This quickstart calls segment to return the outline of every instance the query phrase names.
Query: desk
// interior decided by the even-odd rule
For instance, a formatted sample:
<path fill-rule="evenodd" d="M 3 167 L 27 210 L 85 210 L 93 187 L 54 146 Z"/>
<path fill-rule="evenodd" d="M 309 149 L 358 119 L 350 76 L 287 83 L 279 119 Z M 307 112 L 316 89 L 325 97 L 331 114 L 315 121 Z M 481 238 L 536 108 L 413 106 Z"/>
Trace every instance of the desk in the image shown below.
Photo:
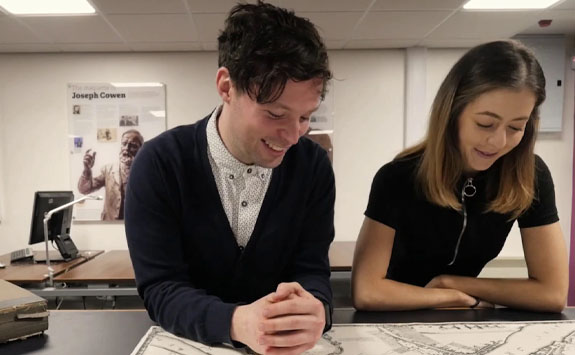
<path fill-rule="evenodd" d="M 75 283 L 100 283 L 123 284 L 129 284 L 133 285 L 135 281 L 135 276 L 128 250 L 113 250 L 103 254 L 87 263 L 85 263 L 58 275 L 54 280 L 58 282 Z M 332 271 L 351 271 L 355 242 L 333 242 L 329 251 L 329 257 Z"/>
<path fill-rule="evenodd" d="M 10 253 L 0 256 L 0 261 L 7 266 L 3 269 L 0 269 L 0 278 L 7 281 L 18 284 L 27 283 L 40 283 L 45 282 L 48 278 L 48 271 L 45 263 L 35 263 L 31 260 L 25 261 L 10 262 Z M 84 251 L 80 251 L 80 257 L 67 262 L 52 262 L 51 266 L 54 270 L 55 275 L 65 272 L 73 268 L 90 260 L 96 256 L 102 254 L 104 250 L 88 250 Z"/>
<path fill-rule="evenodd" d="M 133 284 L 135 280 L 134 272 L 128 250 L 111 250 L 87 263 L 78 266 L 56 277 L 54 281 L 65 282 L 90 282 L 103 283 L 126 284 Z M 351 271 L 355 242 L 333 242 L 329 251 L 329 257 L 332 271 Z"/>
<path fill-rule="evenodd" d="M 563 320 L 575 320 L 575 308 L 571 307 L 566 309 L 561 313 L 544 313 L 520 311 L 506 308 L 484 309 L 464 309 L 434 310 L 401 311 L 389 312 L 361 312 L 351 308 L 334 309 L 333 322 L 338 324 L 361 323 L 409 323 L 414 322 L 423 323 L 446 322 L 467 322 L 490 321 L 540 321 Z"/>
<path fill-rule="evenodd" d="M 70 354 L 94 355 L 98 354 L 130 354 L 146 331 L 154 324 L 145 311 L 51 311 L 49 322 L 49 327 L 44 336 L 33 337 L 25 340 L 6 344 L 0 344 L 0 354 L 22 355 L 27 354 L 55 355 Z M 502 321 L 564 320 L 575 320 L 575 308 L 566 309 L 562 314 L 553 314 L 524 312 L 505 309 L 459 310 L 427 310 L 408 312 L 357 312 L 352 309 L 335 309 L 333 319 L 335 323 L 395 323 L 418 322 L 441 322 Z"/>
<path fill-rule="evenodd" d="M 55 283 L 66 283 L 67 287 L 56 287 L 40 289 L 31 289 L 32 292 L 41 297 L 78 296 L 137 296 L 138 294 L 135 285 L 135 276 L 128 250 L 114 250 L 105 253 L 92 260 L 66 272 L 62 273 L 53 279 Z"/>
<path fill-rule="evenodd" d="M 92 354 L 129 355 L 150 326 L 155 325 L 149 318 L 146 311 L 50 311 L 49 327 L 43 336 L 32 337 L 24 340 L 0 345 L 0 355 L 43 354 L 61 355 L 76 354 L 88 355 Z"/>
<path fill-rule="evenodd" d="M 134 272 L 128 250 L 111 250 L 91 261 L 59 275 L 54 281 L 67 282 L 87 282 L 110 283 L 120 284 L 129 283 L 134 283 L 135 279 Z M 332 271 L 351 271 L 355 242 L 333 242 L 329 251 L 329 258 Z"/>
<path fill-rule="evenodd" d="M 41 297 L 60 296 L 127 296 L 138 295 L 135 286 L 135 276 L 128 250 L 111 250 L 81 265 L 75 264 L 71 267 L 60 269 L 53 281 L 67 284 L 67 288 L 55 287 L 30 290 Z M 355 242 L 333 242 L 329 251 L 329 256 L 332 272 L 347 272 L 351 271 Z M 26 267 L 34 266 L 39 268 L 42 276 L 46 273 L 45 265 L 40 264 L 26 265 Z"/>
<path fill-rule="evenodd" d="M 59 275 L 53 280 L 60 282 L 75 283 L 73 282 L 92 283 L 130 284 L 133 285 L 135 282 L 135 276 L 128 250 L 113 250 L 106 253 L 91 261 Z"/>

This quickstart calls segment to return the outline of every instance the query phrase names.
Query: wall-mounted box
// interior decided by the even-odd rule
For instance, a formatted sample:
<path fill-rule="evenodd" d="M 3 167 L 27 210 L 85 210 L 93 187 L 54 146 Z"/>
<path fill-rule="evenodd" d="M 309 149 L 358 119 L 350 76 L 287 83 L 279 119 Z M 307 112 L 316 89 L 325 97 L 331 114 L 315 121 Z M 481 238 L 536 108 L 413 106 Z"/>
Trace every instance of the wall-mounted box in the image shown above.
<path fill-rule="evenodd" d="M 564 95 L 566 55 L 566 39 L 562 36 L 519 36 L 514 38 L 531 48 L 541 65 L 545 75 L 546 81 L 546 99 L 540 109 L 540 118 L 541 116 L 540 129 L 541 132 L 558 132 L 562 130 Z"/>

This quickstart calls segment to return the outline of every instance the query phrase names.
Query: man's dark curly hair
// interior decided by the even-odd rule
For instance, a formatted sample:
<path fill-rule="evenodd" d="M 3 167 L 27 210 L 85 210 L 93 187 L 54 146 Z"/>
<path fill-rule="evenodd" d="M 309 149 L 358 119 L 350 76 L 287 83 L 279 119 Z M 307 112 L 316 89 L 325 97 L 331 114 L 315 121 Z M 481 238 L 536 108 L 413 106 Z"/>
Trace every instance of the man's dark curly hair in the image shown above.
<path fill-rule="evenodd" d="M 296 16 L 293 12 L 258 1 L 258 4 L 239 4 L 232 8 L 225 23 L 225 28 L 218 37 L 219 67 L 226 67 L 236 89 L 241 93 L 246 93 L 260 104 L 273 102 L 281 96 L 288 80 L 304 81 L 316 78 L 323 80 L 322 100 L 326 92 L 327 82 L 331 79 L 326 48 L 314 25 L 307 19 Z"/>

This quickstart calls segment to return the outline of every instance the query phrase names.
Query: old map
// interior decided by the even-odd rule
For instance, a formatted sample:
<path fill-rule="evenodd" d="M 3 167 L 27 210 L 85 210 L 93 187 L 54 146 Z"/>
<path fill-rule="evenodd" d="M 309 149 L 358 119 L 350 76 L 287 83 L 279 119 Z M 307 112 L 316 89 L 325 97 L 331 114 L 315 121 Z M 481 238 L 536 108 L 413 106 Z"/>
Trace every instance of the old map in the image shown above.
<path fill-rule="evenodd" d="M 393 324 L 350 324 L 334 325 L 314 348 L 306 353 L 310 355 L 355 354 L 445 355 L 490 354 L 511 355 L 520 354 L 543 355 L 564 355 L 575 354 L 575 321 L 546 321 L 544 322 L 485 322 L 463 323 L 415 323 Z M 131 355 L 180 355 L 211 354 L 215 355 L 236 354 L 249 354 L 250 352 L 223 347 L 211 347 L 175 336 L 156 326 L 150 328 Z"/>

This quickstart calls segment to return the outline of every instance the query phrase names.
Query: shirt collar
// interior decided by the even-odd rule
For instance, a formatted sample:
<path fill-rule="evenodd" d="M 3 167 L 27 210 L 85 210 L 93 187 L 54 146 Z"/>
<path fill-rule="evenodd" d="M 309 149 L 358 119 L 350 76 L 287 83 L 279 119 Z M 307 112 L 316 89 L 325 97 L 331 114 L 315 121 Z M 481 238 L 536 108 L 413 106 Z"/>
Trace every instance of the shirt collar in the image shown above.
<path fill-rule="evenodd" d="M 256 165 L 247 165 L 236 159 L 228 150 L 225 146 L 219 134 L 217 127 L 217 121 L 222 109 L 221 105 L 215 109 L 209 119 L 206 129 L 208 147 L 208 151 L 217 167 L 235 175 L 239 176 L 256 174 L 257 178 L 264 179 L 271 174 L 272 169 L 268 168 L 264 168 Z"/>

